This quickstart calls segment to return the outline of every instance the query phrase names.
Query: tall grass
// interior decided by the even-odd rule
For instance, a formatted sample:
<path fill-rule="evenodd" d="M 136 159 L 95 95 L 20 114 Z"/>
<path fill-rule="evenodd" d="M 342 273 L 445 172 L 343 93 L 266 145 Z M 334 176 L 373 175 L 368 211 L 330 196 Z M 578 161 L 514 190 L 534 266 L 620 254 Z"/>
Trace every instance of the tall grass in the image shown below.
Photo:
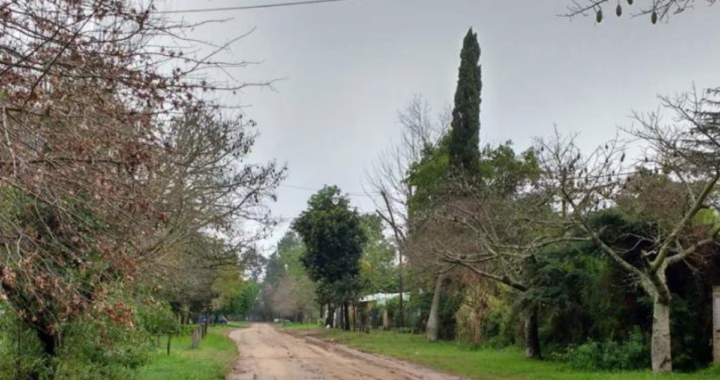
<path fill-rule="evenodd" d="M 227 335 L 234 329 L 246 327 L 242 324 L 231 324 L 224 326 L 210 327 L 208 334 L 202 341 L 199 348 L 191 349 L 191 337 L 178 337 L 172 339 L 172 348 L 169 356 L 165 351 L 166 337 L 162 342 L 162 347 L 155 352 L 150 360 L 150 363 L 139 370 L 137 380 L 222 380 L 229 369 L 236 359 L 238 354 L 236 345 Z"/>

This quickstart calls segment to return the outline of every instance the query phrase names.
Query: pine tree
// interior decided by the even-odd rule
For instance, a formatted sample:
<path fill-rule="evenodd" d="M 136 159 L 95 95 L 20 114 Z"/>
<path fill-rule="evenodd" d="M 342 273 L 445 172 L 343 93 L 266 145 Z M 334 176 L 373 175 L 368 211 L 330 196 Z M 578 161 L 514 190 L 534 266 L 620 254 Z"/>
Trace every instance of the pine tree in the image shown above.
<path fill-rule="evenodd" d="M 461 54 L 461 61 L 458 82 L 455 97 L 455 104 L 453 109 L 449 150 L 450 163 L 453 170 L 463 172 L 470 175 L 476 175 L 479 170 L 479 139 L 481 91 L 482 86 L 481 75 L 481 68 L 479 61 L 481 51 L 476 35 L 471 28 L 465 37 Z"/>

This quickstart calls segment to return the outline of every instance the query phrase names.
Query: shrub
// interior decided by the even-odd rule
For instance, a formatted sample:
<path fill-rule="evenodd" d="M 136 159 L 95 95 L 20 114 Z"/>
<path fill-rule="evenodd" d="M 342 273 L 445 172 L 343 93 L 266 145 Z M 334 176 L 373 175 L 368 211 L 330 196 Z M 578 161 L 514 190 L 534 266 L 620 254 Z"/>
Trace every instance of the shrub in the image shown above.
<path fill-rule="evenodd" d="M 50 374 L 42 373 L 46 369 L 42 349 L 40 343 L 33 331 L 24 326 L 9 308 L 6 308 L 0 301 L 0 379 L 23 379 L 28 378 L 33 374 L 41 373 L 41 378 L 47 378 Z"/>
<path fill-rule="evenodd" d="M 414 332 L 413 328 L 409 327 L 408 327 L 397 328 L 397 332 L 401 334 L 411 334 Z"/>
<path fill-rule="evenodd" d="M 177 318 L 171 309 L 169 305 L 161 303 L 152 303 L 143 306 L 138 310 L 137 317 L 140 326 L 150 337 L 159 337 L 165 335 L 181 335 L 185 333 Z"/>
<path fill-rule="evenodd" d="M 482 322 L 482 326 L 483 345 L 487 347 L 496 348 L 503 348 L 519 344 L 523 341 L 521 322 L 519 318 L 519 314 L 514 311 L 511 303 L 502 297 L 493 297 L 490 302 L 490 307 L 489 311 Z"/>
<path fill-rule="evenodd" d="M 63 331 L 63 343 L 55 362 L 55 380 L 92 380 L 96 379 L 117 380 L 133 379 L 135 370 L 146 363 L 153 346 L 147 335 L 141 330 L 121 327 L 109 321 L 78 321 L 66 325 Z"/>
<path fill-rule="evenodd" d="M 98 379 L 111 380 L 129 380 L 134 378 L 134 370 L 145 364 L 152 346 L 147 336 L 141 330 L 121 327 L 108 320 L 78 320 L 63 324 L 61 333 L 62 339 L 55 357 L 49 359 L 44 352 L 35 332 L 16 317 L 12 310 L 0 304 L 0 380 L 36 378 L 43 380 L 94 380 Z"/>
<path fill-rule="evenodd" d="M 569 348 L 564 354 L 557 355 L 559 359 L 567 361 L 570 366 L 575 369 L 586 370 L 601 370 L 605 371 L 632 370 L 643 369 L 649 367 L 650 363 L 649 347 L 645 338 L 641 332 L 636 329 L 626 340 L 619 342 L 608 340 L 603 342 L 591 341 L 581 345 Z"/>

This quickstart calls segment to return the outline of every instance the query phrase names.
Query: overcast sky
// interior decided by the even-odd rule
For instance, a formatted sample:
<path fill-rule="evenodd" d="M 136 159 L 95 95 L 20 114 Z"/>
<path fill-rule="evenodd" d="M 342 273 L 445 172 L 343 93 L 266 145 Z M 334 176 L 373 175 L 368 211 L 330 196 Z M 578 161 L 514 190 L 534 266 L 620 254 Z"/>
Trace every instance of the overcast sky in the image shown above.
<path fill-rule="evenodd" d="M 252 156 L 257 161 L 274 159 L 288 166 L 289 176 L 272 211 L 288 221 L 304 209 L 311 192 L 293 187 L 316 189 L 334 183 L 347 193 L 363 193 L 365 174 L 378 154 L 400 134 L 397 114 L 415 94 L 423 94 L 437 112 L 452 104 L 462 39 L 470 26 L 479 33 L 483 82 L 481 118 L 481 144 L 496 144 L 511 139 L 519 150 L 529 147 L 533 137 L 551 135 L 555 124 L 563 133 L 580 132 L 580 142 L 589 149 L 614 136 L 617 126 L 629 126 L 631 110 L 650 111 L 657 108 L 657 95 L 687 91 L 695 83 L 699 88 L 720 84 L 720 5 L 709 8 L 700 0 L 696 9 L 672 18 L 668 24 L 651 25 L 648 19 L 610 17 L 614 9 L 606 9 L 606 20 L 598 26 L 592 17 L 570 20 L 555 16 L 564 11 L 570 0 L 354 0 L 346 2 L 259 10 L 171 15 L 191 22 L 229 17 L 233 20 L 196 29 L 192 37 L 220 44 L 256 27 L 254 33 L 233 46 L 230 54 L 234 60 L 263 61 L 261 65 L 231 71 L 238 80 L 254 81 L 288 78 L 275 84 L 276 91 L 251 89 L 224 102 L 247 105 L 246 114 L 258 122 L 260 137 Z M 266 4 L 280 0 L 171 0 L 160 8 L 173 10 Z M 363 196 L 353 196 L 353 202 L 363 211 L 373 211 L 372 202 Z M 287 228 L 286 222 L 264 246 L 271 247 Z"/>

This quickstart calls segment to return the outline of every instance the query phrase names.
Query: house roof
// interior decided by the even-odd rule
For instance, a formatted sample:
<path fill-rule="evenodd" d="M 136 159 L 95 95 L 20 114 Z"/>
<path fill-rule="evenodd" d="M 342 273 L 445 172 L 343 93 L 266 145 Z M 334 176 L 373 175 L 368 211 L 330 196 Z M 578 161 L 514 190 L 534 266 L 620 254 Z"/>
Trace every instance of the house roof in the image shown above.
<path fill-rule="evenodd" d="M 369 295 L 360 298 L 359 302 L 377 302 L 378 305 L 383 305 L 389 300 L 394 299 L 399 297 L 399 293 L 378 293 Z M 403 299 L 407 301 L 410 297 L 410 293 L 403 293 Z"/>

